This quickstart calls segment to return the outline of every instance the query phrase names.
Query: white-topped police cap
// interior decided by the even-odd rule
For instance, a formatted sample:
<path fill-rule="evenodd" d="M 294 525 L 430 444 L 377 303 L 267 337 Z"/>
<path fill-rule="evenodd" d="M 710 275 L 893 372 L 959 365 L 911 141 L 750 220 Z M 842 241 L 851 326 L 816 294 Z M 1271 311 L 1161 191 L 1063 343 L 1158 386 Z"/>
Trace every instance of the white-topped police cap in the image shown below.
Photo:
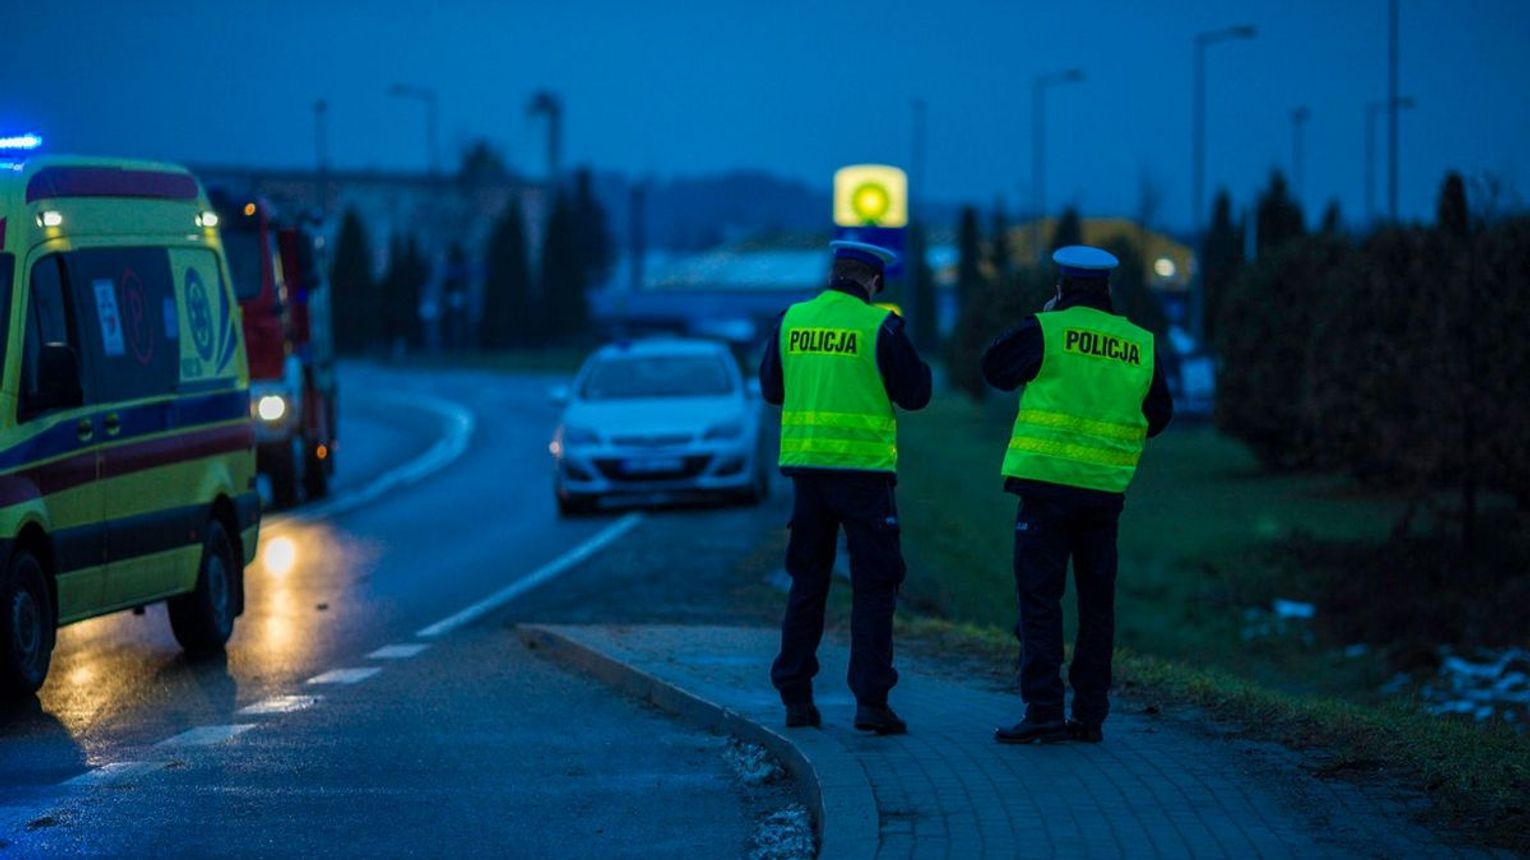
<path fill-rule="evenodd" d="M 873 266 L 880 270 L 895 261 L 898 255 L 892 250 L 870 243 L 848 240 L 834 240 L 829 243 L 835 259 L 855 259 Z"/>
<path fill-rule="evenodd" d="M 1111 271 L 1119 265 L 1118 257 L 1102 249 L 1081 245 L 1073 245 L 1060 248 L 1053 253 L 1053 260 L 1059 267 L 1063 275 L 1076 278 L 1108 278 Z"/>

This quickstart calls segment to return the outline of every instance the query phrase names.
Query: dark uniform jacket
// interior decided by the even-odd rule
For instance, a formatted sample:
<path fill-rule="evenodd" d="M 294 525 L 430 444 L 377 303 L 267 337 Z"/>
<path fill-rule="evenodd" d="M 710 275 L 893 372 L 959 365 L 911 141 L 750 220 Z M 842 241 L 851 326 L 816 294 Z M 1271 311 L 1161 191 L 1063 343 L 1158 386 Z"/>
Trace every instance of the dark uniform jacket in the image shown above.
<path fill-rule="evenodd" d="M 918 410 L 927 405 L 931 397 L 932 386 L 930 368 L 918 355 L 907 334 L 904 320 L 895 313 L 889 315 L 879 330 L 876 348 L 877 365 L 889 398 L 896 406 L 909 410 Z M 761 393 L 766 402 L 778 406 L 784 403 L 785 393 L 784 376 L 780 352 L 780 324 L 785 315 L 785 310 L 778 316 L 762 360 L 759 372 Z M 854 281 L 837 280 L 828 287 L 870 303 L 865 290 Z M 893 478 L 888 473 L 791 467 L 781 470 L 787 475 L 805 472 L 837 472 L 878 475 Z"/>
<path fill-rule="evenodd" d="M 995 339 L 984 352 L 981 363 L 982 375 L 990 385 L 1005 391 L 1013 391 L 1035 378 L 1041 367 L 1044 353 L 1042 328 L 1036 317 L 1031 315 Z M 1155 345 L 1154 374 L 1142 405 L 1142 411 L 1148 423 L 1147 437 L 1157 436 L 1170 422 L 1173 415 L 1173 403 L 1163 372 L 1162 352 Z M 1026 479 L 1006 478 L 1005 490 L 1020 495 L 1033 495 L 1065 498 L 1082 502 L 1095 501 L 1119 506 L 1125 494 L 1073 487 Z M 1070 292 L 1064 294 L 1053 309 L 1062 310 L 1078 305 L 1114 314 L 1109 296 L 1103 293 Z"/>

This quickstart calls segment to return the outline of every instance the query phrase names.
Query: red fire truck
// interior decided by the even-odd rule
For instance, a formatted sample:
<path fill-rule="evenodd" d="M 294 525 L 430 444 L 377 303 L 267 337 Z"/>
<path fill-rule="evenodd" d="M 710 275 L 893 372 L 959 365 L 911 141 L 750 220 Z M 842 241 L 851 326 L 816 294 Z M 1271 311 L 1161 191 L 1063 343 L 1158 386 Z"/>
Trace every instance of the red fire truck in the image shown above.
<path fill-rule="evenodd" d="M 218 214 L 223 246 L 241 308 L 250 372 L 250 398 L 258 445 L 258 471 L 269 480 L 271 501 L 282 508 L 326 495 L 334 468 L 337 433 L 336 412 L 338 389 L 335 371 L 328 281 L 324 272 L 322 239 L 313 224 L 279 220 L 272 206 L 263 199 L 214 191 L 210 195 Z"/>

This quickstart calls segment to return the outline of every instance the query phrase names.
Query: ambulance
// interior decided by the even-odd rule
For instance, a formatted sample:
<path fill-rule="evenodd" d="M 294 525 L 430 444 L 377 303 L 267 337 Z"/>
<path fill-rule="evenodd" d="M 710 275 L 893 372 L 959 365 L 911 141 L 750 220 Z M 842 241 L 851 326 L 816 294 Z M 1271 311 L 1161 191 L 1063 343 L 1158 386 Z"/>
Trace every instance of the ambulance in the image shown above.
<path fill-rule="evenodd" d="M 0 701 L 29 697 L 44 684 L 58 626 L 165 600 L 174 637 L 190 653 L 222 650 L 244 605 L 243 569 L 255 557 L 260 511 L 248 376 L 238 305 L 223 255 L 216 218 L 198 181 L 182 167 L 159 163 L 37 155 L 35 135 L 0 140 L 0 424 Z"/>

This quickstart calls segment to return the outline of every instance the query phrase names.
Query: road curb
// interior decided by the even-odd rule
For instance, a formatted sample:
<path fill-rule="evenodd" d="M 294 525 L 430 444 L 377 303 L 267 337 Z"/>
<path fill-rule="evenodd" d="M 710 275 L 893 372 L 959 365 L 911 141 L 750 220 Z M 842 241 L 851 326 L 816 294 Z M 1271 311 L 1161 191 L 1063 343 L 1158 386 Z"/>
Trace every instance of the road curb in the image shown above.
<path fill-rule="evenodd" d="M 860 761 L 828 735 L 815 731 L 794 732 L 790 737 L 595 648 L 561 627 L 523 623 L 516 628 L 521 641 L 529 648 L 590 675 L 630 695 L 701 726 L 761 746 L 777 757 L 802 789 L 814 814 L 820 856 L 836 858 L 873 858 L 879 846 L 879 817 L 873 792 Z"/>

